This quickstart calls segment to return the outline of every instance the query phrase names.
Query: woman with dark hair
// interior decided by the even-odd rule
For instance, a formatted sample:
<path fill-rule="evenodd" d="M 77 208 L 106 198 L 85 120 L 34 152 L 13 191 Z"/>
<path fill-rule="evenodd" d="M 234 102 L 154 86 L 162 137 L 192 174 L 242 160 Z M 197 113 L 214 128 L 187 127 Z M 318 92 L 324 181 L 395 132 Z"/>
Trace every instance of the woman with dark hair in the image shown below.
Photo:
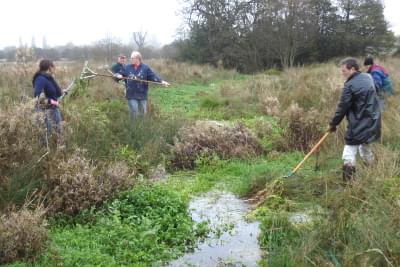
<path fill-rule="evenodd" d="M 55 73 L 55 66 L 52 61 L 47 59 L 42 59 L 39 64 L 39 70 L 35 73 L 33 77 L 32 82 L 34 93 L 34 97 L 38 99 L 37 106 L 37 111 L 41 110 L 45 112 L 45 124 L 46 122 L 48 136 L 50 136 L 52 131 L 53 126 L 59 136 L 61 133 L 61 128 L 60 124 L 62 120 L 61 115 L 59 108 L 59 104 L 58 99 L 62 94 L 62 90 L 53 77 Z M 44 103 L 39 104 L 39 98 L 42 93 L 44 93 L 45 99 Z"/>

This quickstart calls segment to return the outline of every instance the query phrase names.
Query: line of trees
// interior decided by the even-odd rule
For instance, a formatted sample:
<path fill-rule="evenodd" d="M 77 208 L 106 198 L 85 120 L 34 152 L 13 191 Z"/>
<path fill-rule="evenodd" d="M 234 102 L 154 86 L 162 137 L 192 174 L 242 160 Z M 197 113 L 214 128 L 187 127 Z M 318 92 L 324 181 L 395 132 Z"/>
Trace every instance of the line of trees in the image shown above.
<path fill-rule="evenodd" d="M 209 63 L 237 69 L 244 72 L 250 72 L 273 67 L 289 67 L 299 64 L 325 61 L 334 57 L 351 55 L 358 56 L 368 53 L 377 54 L 387 54 L 392 52 L 396 42 L 393 32 L 388 30 L 388 24 L 385 20 L 383 12 L 384 7 L 381 0 L 211 0 L 184 0 L 185 6 L 183 12 L 187 28 L 186 37 L 175 42 L 179 52 L 179 59 L 188 60 L 198 63 Z"/>
<path fill-rule="evenodd" d="M 132 32 L 132 41 L 127 44 L 122 42 L 119 38 L 114 36 L 110 33 L 105 34 L 104 38 L 95 42 L 91 45 L 77 46 L 72 43 L 55 47 L 51 47 L 47 45 L 43 45 L 44 48 L 36 47 L 34 39 L 32 37 L 31 45 L 23 44 L 21 40 L 19 46 L 13 46 L 7 47 L 0 51 L 0 59 L 8 61 L 25 62 L 34 61 L 43 58 L 48 58 L 54 60 L 64 59 L 69 60 L 83 60 L 92 59 L 109 63 L 114 62 L 119 54 L 123 53 L 129 56 L 132 50 L 139 50 L 145 58 L 172 57 L 169 52 L 171 48 L 166 47 L 166 50 L 162 48 L 152 46 L 148 38 L 147 32 L 140 32 Z"/>
<path fill-rule="evenodd" d="M 35 48 L 33 39 L 30 50 L 25 46 L 7 48 L 0 51 L 0 59 L 13 60 L 47 58 L 55 60 L 63 58 L 70 60 L 94 59 L 108 63 L 114 62 L 119 53 L 131 54 L 133 48 L 139 50 L 145 58 L 169 58 L 203 64 L 204 63 L 236 69 L 242 72 L 254 72 L 269 68 L 283 68 L 315 62 L 322 62 L 336 57 L 374 55 L 400 55 L 400 36 L 397 40 L 389 29 L 383 13 L 384 8 L 382 0 L 183 0 L 182 16 L 184 28 L 179 39 L 168 45 L 158 48 L 149 45 L 147 32 L 133 32 L 131 44 L 124 44 L 116 37 L 109 33 L 102 39 L 88 46 L 76 46 L 72 44 L 56 47 Z"/>

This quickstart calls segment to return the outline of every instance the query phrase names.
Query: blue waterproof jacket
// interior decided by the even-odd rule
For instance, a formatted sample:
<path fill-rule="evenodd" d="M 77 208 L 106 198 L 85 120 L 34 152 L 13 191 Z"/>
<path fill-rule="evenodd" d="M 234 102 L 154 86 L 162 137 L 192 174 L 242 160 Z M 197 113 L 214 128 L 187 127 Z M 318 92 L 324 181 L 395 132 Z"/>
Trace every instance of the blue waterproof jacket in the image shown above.
<path fill-rule="evenodd" d="M 337 126 L 342 120 L 346 116 L 348 123 L 345 135 L 345 143 L 348 145 L 355 145 L 368 144 L 379 139 L 381 135 L 381 114 L 379 106 L 377 94 L 375 90 L 375 86 L 371 76 L 369 74 L 356 72 L 346 81 L 335 113 L 330 123 L 331 126 Z"/>
<path fill-rule="evenodd" d="M 51 99 L 57 101 L 60 96 L 62 95 L 62 91 L 61 89 L 52 76 L 46 73 L 42 72 L 39 72 L 34 75 L 34 77 L 32 81 L 34 92 L 34 97 L 35 97 L 39 96 L 43 91 L 49 102 L 50 100 Z"/>
<path fill-rule="evenodd" d="M 141 63 L 137 68 L 131 64 L 125 66 L 124 70 L 120 72 L 124 77 L 135 79 L 157 82 L 163 81 L 152 71 L 150 67 L 145 64 Z M 125 80 L 126 90 L 126 98 L 129 99 L 143 100 L 147 100 L 148 90 L 148 82 L 144 82 L 129 80 Z"/>
<path fill-rule="evenodd" d="M 368 73 L 370 73 L 374 81 L 375 85 L 376 88 L 378 92 L 382 90 L 383 82 L 383 81 L 387 75 L 386 73 L 385 75 L 384 69 L 374 64 L 371 67 L 368 71 Z"/>
<path fill-rule="evenodd" d="M 385 91 L 388 95 L 393 95 L 392 83 L 389 77 L 389 74 L 384 67 L 374 64 L 368 69 L 367 73 L 370 73 L 374 81 L 376 90 L 377 90 L 378 95 L 382 95 Z"/>

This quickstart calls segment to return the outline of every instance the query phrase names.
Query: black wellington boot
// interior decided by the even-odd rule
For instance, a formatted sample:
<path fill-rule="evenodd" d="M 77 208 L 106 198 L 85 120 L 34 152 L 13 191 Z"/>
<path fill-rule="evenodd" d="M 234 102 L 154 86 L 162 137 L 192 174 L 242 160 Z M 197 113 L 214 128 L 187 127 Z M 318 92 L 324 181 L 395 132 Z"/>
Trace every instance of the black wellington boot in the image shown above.
<path fill-rule="evenodd" d="M 349 182 L 353 180 L 355 175 L 356 171 L 355 167 L 350 164 L 344 164 L 343 167 L 343 181 L 345 182 Z"/>

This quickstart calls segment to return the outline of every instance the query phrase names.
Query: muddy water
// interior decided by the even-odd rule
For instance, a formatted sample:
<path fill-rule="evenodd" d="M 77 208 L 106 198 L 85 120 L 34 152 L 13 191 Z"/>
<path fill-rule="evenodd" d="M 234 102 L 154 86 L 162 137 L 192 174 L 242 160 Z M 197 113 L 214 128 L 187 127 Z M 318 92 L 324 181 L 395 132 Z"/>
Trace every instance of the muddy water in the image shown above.
<path fill-rule="evenodd" d="M 200 243 L 193 253 L 187 253 L 182 257 L 175 261 L 170 263 L 169 266 L 248 266 L 257 266 L 256 262 L 261 258 L 261 252 L 257 242 L 257 238 L 259 231 L 259 222 L 246 222 L 243 217 L 249 210 L 249 205 L 242 200 L 227 192 L 214 191 L 193 199 L 190 205 L 191 217 L 197 222 L 208 221 L 212 229 L 216 229 L 225 230 L 222 232 L 212 233 L 204 242 Z"/>

